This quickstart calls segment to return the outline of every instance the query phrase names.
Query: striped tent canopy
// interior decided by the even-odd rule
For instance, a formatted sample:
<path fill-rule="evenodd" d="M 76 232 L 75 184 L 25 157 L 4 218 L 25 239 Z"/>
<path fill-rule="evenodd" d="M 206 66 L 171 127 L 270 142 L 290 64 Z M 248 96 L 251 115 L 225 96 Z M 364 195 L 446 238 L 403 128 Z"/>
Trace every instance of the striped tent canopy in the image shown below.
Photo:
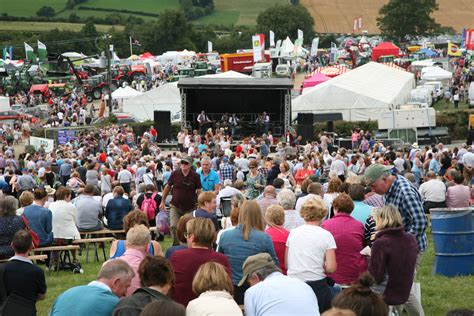
<path fill-rule="evenodd" d="M 404 68 L 399 66 L 393 62 L 384 62 L 380 64 L 382 64 L 396 69 L 406 71 L 408 70 Z"/>
<path fill-rule="evenodd" d="M 318 67 L 314 72 L 312 75 L 316 74 L 314 73 L 319 73 L 324 75 L 328 77 L 335 77 L 347 72 L 351 70 L 347 67 L 343 65 L 333 65 L 335 66 L 330 66 Z"/>

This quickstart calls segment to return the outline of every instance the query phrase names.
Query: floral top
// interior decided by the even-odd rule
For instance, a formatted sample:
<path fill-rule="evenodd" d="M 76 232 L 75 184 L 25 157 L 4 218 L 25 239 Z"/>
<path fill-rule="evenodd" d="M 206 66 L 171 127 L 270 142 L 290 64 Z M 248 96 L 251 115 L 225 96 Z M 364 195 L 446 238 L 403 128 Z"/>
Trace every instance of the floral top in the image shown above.
<path fill-rule="evenodd" d="M 246 185 L 247 189 L 246 194 L 247 199 L 254 199 L 258 197 L 261 193 L 265 185 L 266 180 L 264 176 L 259 172 L 255 177 L 252 177 L 250 173 L 247 176 Z M 260 188 L 256 188 L 256 184 L 260 184 Z"/>

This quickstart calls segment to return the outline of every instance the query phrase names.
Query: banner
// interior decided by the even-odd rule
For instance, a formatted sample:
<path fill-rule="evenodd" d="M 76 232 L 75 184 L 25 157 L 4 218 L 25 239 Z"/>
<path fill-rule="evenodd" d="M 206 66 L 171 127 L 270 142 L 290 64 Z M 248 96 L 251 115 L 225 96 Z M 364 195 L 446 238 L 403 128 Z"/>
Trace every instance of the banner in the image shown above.
<path fill-rule="evenodd" d="M 319 37 L 317 37 L 312 40 L 311 52 L 311 56 L 317 56 L 318 49 L 319 43 Z"/>
<path fill-rule="evenodd" d="M 275 36 L 274 32 L 270 30 L 269 33 L 269 42 L 270 47 L 274 47 L 275 45 Z"/>
<path fill-rule="evenodd" d="M 358 20 L 358 29 L 361 30 L 362 26 L 362 17 L 359 17 Z"/>
<path fill-rule="evenodd" d="M 458 46 L 449 42 L 448 45 L 448 49 L 447 53 L 449 57 L 450 56 L 458 57 L 462 55 L 460 50 Z"/>
<path fill-rule="evenodd" d="M 468 50 L 474 50 L 474 29 L 466 29 L 465 34 L 465 48 Z"/>
<path fill-rule="evenodd" d="M 24 43 L 25 48 L 25 52 L 26 60 L 29 61 L 36 61 L 36 55 L 35 55 L 32 47 L 26 43 Z"/>
<path fill-rule="evenodd" d="M 41 42 L 38 39 L 38 52 L 39 60 L 42 61 L 46 61 L 48 56 L 47 52 L 46 45 Z"/>
<path fill-rule="evenodd" d="M 70 140 L 72 140 L 76 139 L 75 132 L 75 130 L 71 130 L 73 129 L 69 130 L 58 130 L 57 137 L 57 141 L 59 145 L 63 145 L 70 142 Z"/>
<path fill-rule="evenodd" d="M 213 50 L 213 43 L 210 41 L 208 41 L 208 53 L 211 53 Z"/>
<path fill-rule="evenodd" d="M 461 35 L 461 48 L 466 48 L 466 28 L 462 28 Z"/>
<path fill-rule="evenodd" d="M 264 52 L 264 35 L 262 34 L 257 34 L 252 36 L 253 57 L 254 62 L 256 62 L 264 60 L 263 56 Z"/>
<path fill-rule="evenodd" d="M 304 34 L 302 30 L 298 29 L 298 39 L 302 39 L 303 41 Z"/>
<path fill-rule="evenodd" d="M 6 47 L 3 49 L 3 60 L 7 60 L 7 59 L 11 60 L 11 57 Z"/>
<path fill-rule="evenodd" d="M 29 139 L 30 145 L 32 146 L 37 150 L 39 149 L 41 145 L 44 145 L 45 152 L 48 153 L 52 152 L 54 148 L 54 140 L 52 139 L 43 138 L 35 137 L 31 136 Z"/>
<path fill-rule="evenodd" d="M 356 17 L 353 21 L 353 31 L 354 33 L 357 32 L 358 20 Z"/>

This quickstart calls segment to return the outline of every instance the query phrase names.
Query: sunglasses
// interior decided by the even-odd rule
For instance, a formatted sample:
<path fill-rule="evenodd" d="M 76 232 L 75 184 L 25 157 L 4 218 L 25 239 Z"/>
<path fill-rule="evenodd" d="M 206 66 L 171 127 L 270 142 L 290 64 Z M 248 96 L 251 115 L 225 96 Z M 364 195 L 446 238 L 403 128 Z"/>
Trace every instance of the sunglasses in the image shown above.
<path fill-rule="evenodd" d="M 189 165 L 189 162 L 185 161 L 181 161 L 181 164 L 184 165 Z"/>

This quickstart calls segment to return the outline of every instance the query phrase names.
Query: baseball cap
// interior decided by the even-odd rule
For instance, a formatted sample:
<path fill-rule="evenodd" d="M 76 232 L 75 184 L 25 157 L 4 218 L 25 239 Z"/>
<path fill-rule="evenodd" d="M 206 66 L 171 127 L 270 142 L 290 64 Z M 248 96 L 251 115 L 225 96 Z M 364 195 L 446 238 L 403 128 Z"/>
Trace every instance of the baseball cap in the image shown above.
<path fill-rule="evenodd" d="M 365 170 L 364 175 L 365 184 L 368 186 L 372 185 L 372 184 L 386 174 L 390 174 L 390 172 L 393 167 L 394 166 L 386 166 L 379 164 L 372 164 Z"/>
<path fill-rule="evenodd" d="M 184 157 L 182 157 L 181 160 L 181 162 L 184 162 L 189 164 L 193 164 L 193 162 L 194 162 L 192 157 L 188 156 Z"/>
<path fill-rule="evenodd" d="M 267 268 L 276 267 L 275 263 L 271 257 L 268 253 L 261 253 L 256 255 L 250 256 L 246 259 L 243 265 L 243 276 L 238 285 L 239 287 L 245 284 L 245 283 L 250 276 L 257 271 L 263 268 Z"/>

